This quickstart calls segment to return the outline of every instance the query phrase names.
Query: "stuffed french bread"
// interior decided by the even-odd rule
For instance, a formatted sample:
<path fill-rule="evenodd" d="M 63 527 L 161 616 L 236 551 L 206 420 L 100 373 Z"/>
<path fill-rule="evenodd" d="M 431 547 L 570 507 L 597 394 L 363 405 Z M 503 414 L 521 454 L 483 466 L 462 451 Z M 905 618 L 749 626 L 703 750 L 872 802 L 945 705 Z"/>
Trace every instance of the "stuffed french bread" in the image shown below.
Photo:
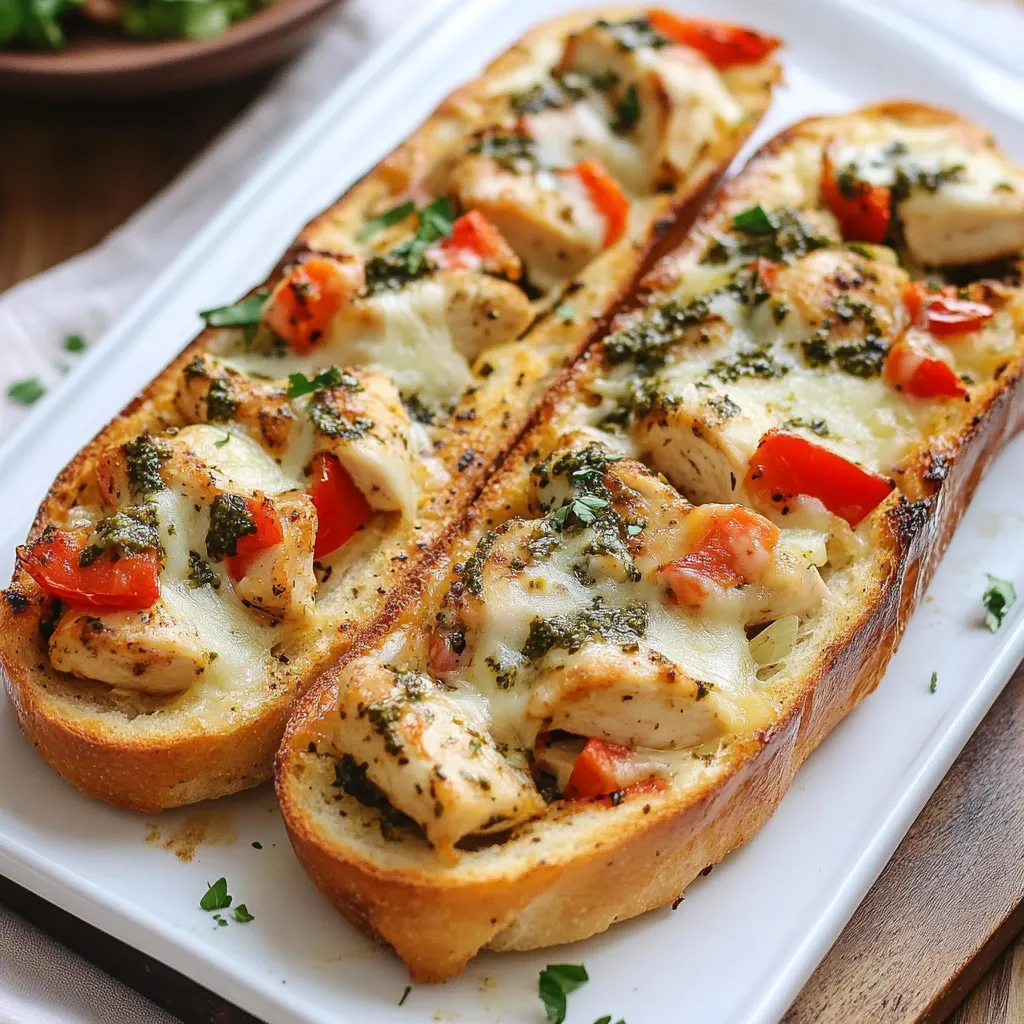
<path fill-rule="evenodd" d="M 380 621 L 296 707 L 278 757 L 277 792 L 294 848 L 316 884 L 348 919 L 393 947 L 419 981 L 456 975 L 479 949 L 527 949 L 580 939 L 676 898 L 698 873 L 752 836 L 773 812 L 801 763 L 845 713 L 874 688 L 982 472 L 1022 417 L 1024 172 L 1006 161 L 981 130 L 942 110 L 896 103 L 799 123 L 768 144 L 716 198 L 681 245 L 646 277 L 646 301 L 619 317 L 553 389 L 539 416 L 417 582 L 397 595 Z"/>
<path fill-rule="evenodd" d="M 305 229 L 269 280 L 240 302 L 205 314 L 209 327 L 63 471 L 43 502 L 0 606 L 0 660 L 20 727 L 50 765 L 87 794 L 150 811 L 229 793 L 268 779 L 290 702 L 380 607 L 383 597 L 478 491 L 488 467 L 512 443 L 556 372 L 577 354 L 626 292 L 658 241 L 729 161 L 764 111 L 779 73 L 773 39 L 735 30 L 731 47 L 699 24 L 658 12 L 618 9 L 579 14 L 542 26 L 496 60 L 479 79 L 452 94 L 416 133 Z"/>

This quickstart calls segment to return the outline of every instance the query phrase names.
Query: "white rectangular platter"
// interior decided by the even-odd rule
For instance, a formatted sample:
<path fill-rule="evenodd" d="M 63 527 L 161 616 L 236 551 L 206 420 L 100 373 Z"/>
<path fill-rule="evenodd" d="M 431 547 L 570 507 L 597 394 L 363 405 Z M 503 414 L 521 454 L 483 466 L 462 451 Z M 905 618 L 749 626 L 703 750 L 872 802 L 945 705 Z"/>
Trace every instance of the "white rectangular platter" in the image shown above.
<path fill-rule="evenodd" d="M 1024 584 L 1024 448 L 1024 437 L 1007 449 L 981 488 L 877 693 L 860 706 L 811 759 L 764 832 L 691 888 L 677 910 L 659 910 L 579 945 L 536 953 L 481 956 L 461 979 L 439 987 L 415 987 L 399 1008 L 407 979 L 402 965 L 346 924 L 318 895 L 290 853 L 269 786 L 213 805 L 146 818 L 86 800 L 51 772 L 18 733 L 6 704 L 0 701 L 0 873 L 159 959 L 269 1022 L 541 1024 L 536 974 L 547 962 L 584 962 L 593 980 L 570 998 L 569 1024 L 586 1024 L 607 1013 L 633 1024 L 662 1024 L 684 1018 L 710 1024 L 768 1024 L 780 1017 L 842 927 L 1024 653 L 1024 619 L 1018 607 L 995 636 L 980 625 L 985 570 Z M 416 125 L 443 95 L 536 22 L 576 5 L 569 0 L 443 0 L 429 5 L 256 171 L 250 182 L 87 358 L 79 373 L 42 403 L 0 450 L 0 548 L 4 578 L 36 504 L 59 466 L 183 345 L 199 325 L 194 311 L 230 300 L 262 277 L 302 224 Z M 947 105 L 988 125 L 1014 157 L 1024 161 L 1024 85 L 926 28 L 858 0 L 687 0 L 687 9 L 746 22 L 785 37 L 787 82 L 755 141 L 760 143 L 792 120 L 896 95 Z M 220 928 L 198 905 L 208 883 L 221 876 L 256 920 Z M 208 835 L 187 863 L 163 847 L 169 837 L 189 831 Z M 937 693 L 928 691 L 931 671 L 938 671 Z"/>

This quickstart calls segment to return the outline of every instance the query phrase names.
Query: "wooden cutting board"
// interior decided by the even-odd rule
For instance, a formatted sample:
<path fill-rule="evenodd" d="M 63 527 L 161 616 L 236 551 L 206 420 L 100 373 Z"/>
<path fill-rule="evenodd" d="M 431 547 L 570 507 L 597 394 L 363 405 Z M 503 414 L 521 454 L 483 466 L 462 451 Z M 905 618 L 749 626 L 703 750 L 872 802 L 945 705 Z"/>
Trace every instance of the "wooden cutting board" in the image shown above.
<path fill-rule="evenodd" d="M 1024 929 L 1024 668 L 1020 668 L 918 818 L 843 933 L 784 1018 L 784 1024 L 896 1024 L 941 1021 L 958 1005 L 1007 945 Z M 1010 969 L 992 984 L 998 997 L 991 1007 L 973 1006 L 971 1024 L 1024 1023 L 1024 959 L 1022 955 L 1018 982 Z"/>

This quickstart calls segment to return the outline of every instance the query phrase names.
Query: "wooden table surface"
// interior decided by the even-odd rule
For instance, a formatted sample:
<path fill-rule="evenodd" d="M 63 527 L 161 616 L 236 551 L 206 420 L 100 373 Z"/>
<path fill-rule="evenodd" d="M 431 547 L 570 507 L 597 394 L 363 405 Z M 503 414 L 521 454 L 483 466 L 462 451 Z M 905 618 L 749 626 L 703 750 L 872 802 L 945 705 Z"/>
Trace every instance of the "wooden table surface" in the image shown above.
<path fill-rule="evenodd" d="M 785 1018 L 787 1024 L 905 1024 L 949 1018 L 951 1024 L 1024 1024 L 1024 875 L 1024 672 L 1019 671 L 945 780 L 850 923 Z M 200 93 L 146 102 L 109 105 L 54 104 L 0 97 L 0 136 L 5 142 L 5 159 L 0 162 L 0 291 L 93 245 L 168 182 L 266 83 L 267 75 Z M 176 974 L 0 878 L 1 900 L 185 1020 L 237 1024 L 253 1019 Z"/>

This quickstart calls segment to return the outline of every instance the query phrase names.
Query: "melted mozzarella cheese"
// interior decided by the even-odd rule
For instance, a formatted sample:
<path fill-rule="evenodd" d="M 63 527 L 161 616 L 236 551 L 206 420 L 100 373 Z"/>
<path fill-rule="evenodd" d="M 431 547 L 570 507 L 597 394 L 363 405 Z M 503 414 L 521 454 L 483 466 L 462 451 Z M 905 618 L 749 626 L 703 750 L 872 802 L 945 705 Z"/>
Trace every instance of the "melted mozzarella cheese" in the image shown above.
<path fill-rule="evenodd" d="M 720 687 L 751 719 L 764 715 L 766 706 L 757 689 L 756 669 L 744 629 L 737 619 L 699 617 L 665 604 L 660 588 L 650 579 L 620 582 L 605 576 L 592 585 L 581 584 L 571 569 L 593 537 L 586 531 L 564 538 L 548 559 L 530 566 L 519 575 L 502 581 L 501 595 L 488 594 L 484 624 L 474 642 L 472 662 L 460 672 L 461 684 L 484 696 L 495 736 L 510 742 L 531 744 L 536 727 L 526 721 L 531 666 L 522 652 L 529 636 L 531 621 L 559 616 L 570 617 L 591 606 L 596 596 L 602 598 L 607 606 L 623 606 L 639 600 L 648 610 L 648 628 L 639 648 L 663 655 L 691 677 Z M 496 674 L 512 671 L 517 678 L 512 686 L 499 686 Z"/>
<path fill-rule="evenodd" d="M 241 432 L 205 423 L 186 426 L 176 436 L 219 476 L 219 485 L 225 490 L 258 491 L 274 494 L 303 487 L 300 468 L 290 465 L 294 460 L 286 460 L 287 469 L 276 461 L 257 443 Z"/>
<path fill-rule="evenodd" d="M 442 281 L 430 278 L 414 282 L 397 291 L 383 293 L 359 302 L 359 315 L 340 318 L 333 334 L 312 348 L 309 353 L 236 351 L 223 359 L 230 367 L 249 374 L 277 380 L 297 371 L 310 376 L 328 366 L 365 366 L 378 368 L 390 376 L 401 392 L 417 394 L 425 403 L 437 406 L 453 403 L 470 384 L 472 377 L 467 360 L 456 348 L 448 322 L 449 293 Z"/>
<path fill-rule="evenodd" d="M 166 560 L 160 579 L 162 596 L 169 608 L 198 639 L 203 648 L 218 655 L 203 674 L 203 679 L 221 688 L 240 688 L 244 681 L 261 670 L 277 638 L 276 631 L 257 620 L 235 595 L 232 582 L 223 563 L 209 565 L 220 576 L 220 586 L 216 590 L 210 586 L 192 587 L 188 579 L 190 552 L 195 551 L 201 558 L 206 556 L 205 536 L 209 526 L 209 512 L 206 506 L 199 506 L 188 496 L 167 488 L 153 495 L 152 500 L 157 509 L 157 520 Z"/>

